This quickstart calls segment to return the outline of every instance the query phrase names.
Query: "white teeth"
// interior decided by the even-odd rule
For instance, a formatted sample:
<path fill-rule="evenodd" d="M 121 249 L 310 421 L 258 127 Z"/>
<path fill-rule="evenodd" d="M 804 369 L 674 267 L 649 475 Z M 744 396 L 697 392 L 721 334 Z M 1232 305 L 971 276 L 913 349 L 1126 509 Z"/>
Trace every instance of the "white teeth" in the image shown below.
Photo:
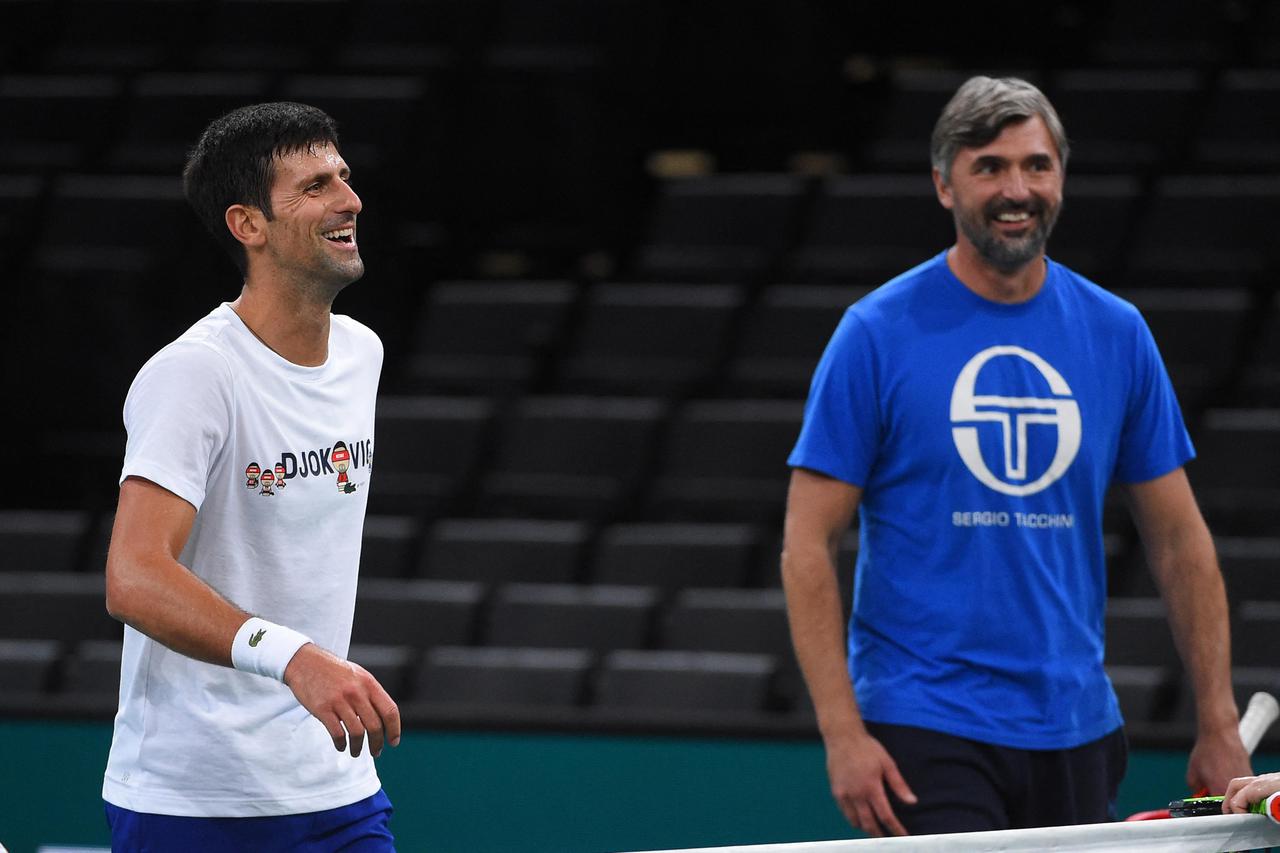
<path fill-rule="evenodd" d="M 1011 222 L 1019 222 L 1030 218 L 1030 214 L 1025 211 L 1020 212 L 1002 213 L 997 216 L 998 221 Z"/>
<path fill-rule="evenodd" d="M 344 237 L 352 237 L 354 233 L 354 228 L 346 228 L 321 233 L 323 238 L 332 240 Z"/>

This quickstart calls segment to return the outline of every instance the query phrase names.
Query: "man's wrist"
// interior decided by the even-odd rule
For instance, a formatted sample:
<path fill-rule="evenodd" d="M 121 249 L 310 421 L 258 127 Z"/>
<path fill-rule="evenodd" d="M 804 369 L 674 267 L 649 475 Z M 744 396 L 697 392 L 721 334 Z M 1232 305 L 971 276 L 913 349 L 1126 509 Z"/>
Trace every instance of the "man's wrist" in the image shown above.
<path fill-rule="evenodd" d="M 235 669 L 268 677 L 283 682 L 286 668 L 298 650 L 312 640 L 303 634 L 287 627 L 256 617 L 251 617 L 240 626 L 233 641 L 231 659 Z"/>

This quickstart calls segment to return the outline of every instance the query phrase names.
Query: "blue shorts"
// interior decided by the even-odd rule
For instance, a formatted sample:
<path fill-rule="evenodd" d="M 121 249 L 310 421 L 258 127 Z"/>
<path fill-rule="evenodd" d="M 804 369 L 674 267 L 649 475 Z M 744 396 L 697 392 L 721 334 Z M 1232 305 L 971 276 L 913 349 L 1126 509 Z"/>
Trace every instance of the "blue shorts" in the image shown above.
<path fill-rule="evenodd" d="M 395 853 L 394 840 L 388 825 L 393 808 L 385 793 L 380 789 L 376 794 L 347 806 L 306 814 L 254 817 L 201 817 L 173 816 L 136 812 L 105 803 L 107 821 L 111 832 L 113 853 L 226 853 L 230 851 L 244 851 L 322 853 Z"/>

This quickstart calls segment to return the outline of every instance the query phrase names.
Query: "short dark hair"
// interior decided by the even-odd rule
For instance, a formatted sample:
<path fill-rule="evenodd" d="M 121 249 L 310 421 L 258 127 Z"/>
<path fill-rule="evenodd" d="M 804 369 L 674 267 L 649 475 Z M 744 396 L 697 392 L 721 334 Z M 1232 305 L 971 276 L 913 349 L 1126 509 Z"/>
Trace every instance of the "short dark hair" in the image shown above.
<path fill-rule="evenodd" d="M 963 83 L 944 109 L 936 123 L 931 137 L 931 159 L 933 168 L 937 169 L 945 183 L 949 183 L 952 163 L 961 148 L 981 147 L 993 141 L 1007 125 L 1023 121 L 1038 115 L 1043 119 L 1057 150 L 1061 166 L 1064 170 L 1070 149 L 1060 118 L 1047 98 L 1037 87 L 1022 79 L 975 76 Z"/>
<path fill-rule="evenodd" d="M 242 274 L 247 274 L 248 257 L 244 247 L 230 234 L 225 221 L 225 212 L 231 205 L 240 204 L 259 208 L 268 220 L 272 219 L 270 192 L 275 173 L 274 160 L 279 157 L 328 144 L 337 147 L 338 135 L 335 121 L 319 108 L 293 102 L 275 102 L 242 107 L 216 119 L 204 130 L 188 157 L 183 173 L 184 195 L 215 240 L 226 249 Z"/>

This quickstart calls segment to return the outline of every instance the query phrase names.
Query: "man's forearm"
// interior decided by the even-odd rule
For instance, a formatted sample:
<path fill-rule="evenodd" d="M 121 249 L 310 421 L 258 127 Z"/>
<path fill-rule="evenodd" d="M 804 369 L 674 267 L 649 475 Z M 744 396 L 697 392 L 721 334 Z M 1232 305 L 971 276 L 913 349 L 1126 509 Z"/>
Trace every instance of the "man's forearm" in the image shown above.
<path fill-rule="evenodd" d="M 1174 640 L 1195 692 L 1198 725 L 1203 730 L 1231 729 L 1239 723 L 1231 687 L 1230 631 L 1225 590 L 1208 530 L 1201 524 L 1172 537 L 1149 556 L 1154 577 L 1165 601 Z"/>
<path fill-rule="evenodd" d="M 792 638 L 798 660 L 817 713 L 819 728 L 825 738 L 862 731 L 863 725 L 847 670 L 845 637 L 840 595 L 831 555 L 825 549 L 815 546 L 787 547 L 783 554 L 782 571 Z"/>
<path fill-rule="evenodd" d="M 107 608 L 114 617 L 179 653 L 210 663 L 231 667 L 232 639 L 248 615 L 227 601 L 180 563 L 164 557 L 134 558 L 120 556 L 109 559 Z"/>

